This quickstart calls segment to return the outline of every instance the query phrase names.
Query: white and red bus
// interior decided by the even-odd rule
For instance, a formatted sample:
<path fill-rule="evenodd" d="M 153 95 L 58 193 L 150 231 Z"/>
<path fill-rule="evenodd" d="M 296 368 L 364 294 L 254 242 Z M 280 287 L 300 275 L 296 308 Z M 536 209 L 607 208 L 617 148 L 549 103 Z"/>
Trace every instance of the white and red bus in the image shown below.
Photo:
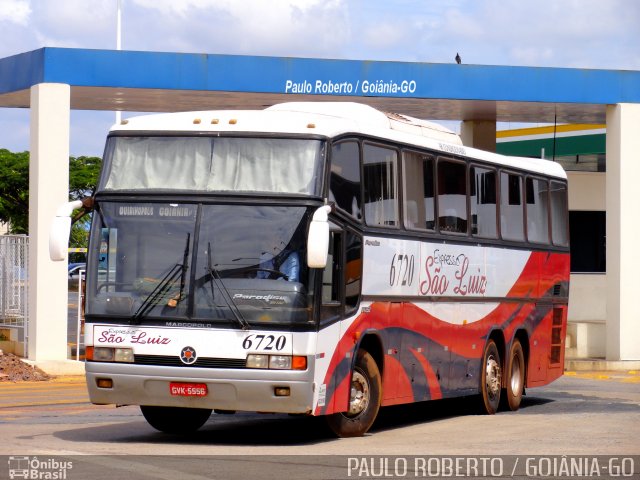
<path fill-rule="evenodd" d="M 382 406 L 477 394 L 481 410 L 492 415 L 501 406 L 516 411 L 526 388 L 546 384 L 562 375 L 569 281 L 569 259 L 566 175 L 559 165 L 542 160 L 505 157 L 463 146 L 456 134 L 435 125 L 355 103 L 284 103 L 259 111 L 217 111 L 152 115 L 129 119 L 112 128 L 107 141 L 101 178 L 93 200 L 94 214 L 88 253 L 85 332 L 87 385 L 92 403 L 139 405 L 150 425 L 164 432 L 187 432 L 201 427 L 213 412 L 253 411 L 324 415 L 338 436 L 360 436 L 370 428 Z M 52 251 L 66 247 L 56 232 L 52 234 Z"/>

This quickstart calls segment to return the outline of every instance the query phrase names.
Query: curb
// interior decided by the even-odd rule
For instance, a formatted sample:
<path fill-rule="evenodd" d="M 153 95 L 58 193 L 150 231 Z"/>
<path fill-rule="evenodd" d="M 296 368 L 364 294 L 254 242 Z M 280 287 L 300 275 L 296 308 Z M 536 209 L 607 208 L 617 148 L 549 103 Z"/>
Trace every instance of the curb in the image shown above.
<path fill-rule="evenodd" d="M 604 359 L 565 359 L 565 371 L 572 371 L 585 372 L 590 371 L 594 372 L 611 371 L 624 372 L 640 370 L 640 360 L 609 361 Z"/>
<path fill-rule="evenodd" d="M 83 376 L 85 373 L 85 365 L 83 361 L 67 360 L 56 360 L 34 361 L 26 359 L 21 359 L 26 363 L 39 369 L 52 376 Z"/>

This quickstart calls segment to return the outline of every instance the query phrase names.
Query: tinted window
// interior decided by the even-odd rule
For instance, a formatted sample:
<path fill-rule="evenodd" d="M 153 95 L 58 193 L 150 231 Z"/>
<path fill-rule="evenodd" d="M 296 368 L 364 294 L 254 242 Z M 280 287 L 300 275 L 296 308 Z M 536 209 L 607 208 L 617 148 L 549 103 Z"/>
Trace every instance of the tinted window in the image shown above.
<path fill-rule="evenodd" d="M 342 235 L 338 232 L 331 231 L 328 249 L 328 257 L 326 266 L 323 271 L 322 282 L 322 301 L 324 304 L 331 303 L 336 303 L 340 302 L 340 275 L 341 253 L 342 247 L 341 245 Z"/>
<path fill-rule="evenodd" d="M 128 316 L 141 324 L 146 318 L 187 318 L 191 321 L 242 323 L 241 318 L 250 324 L 261 323 L 306 323 L 312 321 L 310 307 L 313 303 L 310 273 L 306 267 L 306 231 L 313 208 L 285 206 L 231 205 L 214 205 L 113 202 L 99 203 L 100 215 L 95 215 L 92 233 L 93 257 L 87 277 L 87 314 Z"/>
<path fill-rule="evenodd" d="M 117 191 L 128 190 L 166 190 L 214 192 L 251 192 L 319 194 L 324 148 L 324 143 L 318 140 L 311 140 L 279 138 L 205 137 L 196 136 L 188 137 L 167 136 L 163 137 L 110 137 L 106 151 L 101 189 Z"/>
<path fill-rule="evenodd" d="M 496 174 L 495 170 L 475 166 L 470 167 L 470 201 L 472 225 L 472 235 L 485 238 L 497 238 L 497 213 Z"/>
<path fill-rule="evenodd" d="M 529 242 L 542 243 L 548 243 L 549 239 L 548 220 L 548 182 L 542 179 L 526 178 L 526 196 L 527 218 L 527 234 Z"/>
<path fill-rule="evenodd" d="M 466 165 L 461 163 L 441 160 L 438 164 L 438 221 L 440 232 L 461 233 L 467 233 L 467 196 Z"/>
<path fill-rule="evenodd" d="M 502 172 L 500 189 L 501 193 L 501 207 L 500 212 L 502 239 L 520 241 L 524 240 L 524 223 L 522 189 L 522 179 L 520 175 Z"/>
<path fill-rule="evenodd" d="M 567 188 L 566 184 L 552 181 L 551 184 L 551 199 L 552 239 L 554 244 L 561 246 L 568 246 L 568 234 L 567 221 L 568 209 Z"/>
<path fill-rule="evenodd" d="M 370 145 L 365 145 L 363 166 L 364 174 L 365 218 L 366 223 L 371 226 L 382 226 L 386 227 L 398 225 L 398 210 L 396 176 L 397 152 L 391 149 Z"/>
<path fill-rule="evenodd" d="M 432 157 L 426 155 L 413 152 L 403 152 L 404 164 L 404 185 L 405 199 L 404 203 L 405 211 L 405 227 L 410 229 L 435 230 L 435 225 L 434 178 L 434 161 Z"/>
<path fill-rule="evenodd" d="M 360 296 L 362 272 L 362 239 L 355 234 L 347 231 L 346 238 L 346 258 L 344 271 L 345 283 L 345 302 L 346 314 L 353 312 L 358 305 Z"/>
<path fill-rule="evenodd" d="M 362 219 L 361 202 L 361 188 L 359 154 L 359 146 L 357 142 L 350 141 L 333 145 L 331 159 L 330 188 L 329 199 L 335 202 L 337 207 L 357 219 Z"/>

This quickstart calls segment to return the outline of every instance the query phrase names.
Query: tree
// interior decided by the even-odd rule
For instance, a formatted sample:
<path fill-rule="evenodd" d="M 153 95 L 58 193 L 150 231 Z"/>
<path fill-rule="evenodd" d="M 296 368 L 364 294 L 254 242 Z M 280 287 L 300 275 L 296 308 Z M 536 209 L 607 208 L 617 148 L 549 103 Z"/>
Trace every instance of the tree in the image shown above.
<path fill-rule="evenodd" d="M 29 180 L 29 152 L 13 153 L 5 149 L 0 149 L 0 209 L 0 221 L 10 225 L 10 232 L 16 234 L 28 234 L 28 216 L 29 198 L 28 194 Z M 82 156 L 69 158 L 69 200 L 76 200 L 92 194 L 97 183 L 102 161 L 99 157 L 91 157 Z M 89 218 L 82 213 L 74 215 L 71 239 L 71 246 L 86 246 Z"/>
<path fill-rule="evenodd" d="M 102 163 L 102 160 L 98 157 L 91 157 L 81 156 L 79 157 L 70 157 L 69 164 L 69 192 L 70 200 L 76 200 L 81 199 L 92 194 L 96 187 Z"/>
<path fill-rule="evenodd" d="M 28 190 L 29 182 L 28 178 L 29 170 L 29 152 L 13 153 L 5 149 L 0 149 L 0 200 L 0 222 L 8 223 L 10 227 L 10 233 L 21 234 L 26 234 L 28 230 Z"/>
<path fill-rule="evenodd" d="M 93 194 L 99 177 L 102 161 L 99 157 L 90 157 L 82 156 L 80 157 L 70 157 L 69 186 L 69 194 L 70 200 L 78 200 Z M 72 218 L 72 225 L 70 237 L 70 247 L 86 247 L 88 244 L 88 233 L 91 220 L 91 216 L 87 210 L 82 209 L 75 212 Z"/>

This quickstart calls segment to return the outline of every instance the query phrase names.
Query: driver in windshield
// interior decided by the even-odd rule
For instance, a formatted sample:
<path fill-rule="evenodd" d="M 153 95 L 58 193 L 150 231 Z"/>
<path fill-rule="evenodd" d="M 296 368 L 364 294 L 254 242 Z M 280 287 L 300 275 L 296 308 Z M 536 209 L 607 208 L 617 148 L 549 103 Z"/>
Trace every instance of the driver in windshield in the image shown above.
<path fill-rule="evenodd" d="M 263 252 L 260 258 L 260 269 L 257 273 L 256 278 L 260 278 L 264 279 L 273 278 L 283 279 L 296 282 L 299 281 L 300 265 L 299 256 L 297 252 L 289 247 L 275 254 L 268 252 Z M 280 272 L 283 276 L 278 276 L 272 271 Z"/>

